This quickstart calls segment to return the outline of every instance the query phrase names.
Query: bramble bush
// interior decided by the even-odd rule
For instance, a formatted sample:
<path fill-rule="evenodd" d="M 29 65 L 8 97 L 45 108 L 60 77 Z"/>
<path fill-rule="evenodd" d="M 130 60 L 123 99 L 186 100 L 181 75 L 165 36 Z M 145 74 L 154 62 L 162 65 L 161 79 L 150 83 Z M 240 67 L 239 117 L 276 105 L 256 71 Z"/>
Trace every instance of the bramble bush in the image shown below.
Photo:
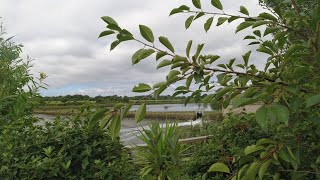
<path fill-rule="evenodd" d="M 127 30 L 123 28 L 112 18 L 108 16 L 101 17 L 107 26 L 105 30 L 98 37 L 113 36 L 114 40 L 109 49 L 114 50 L 118 45 L 127 41 L 135 41 L 142 47 L 132 55 L 132 65 L 136 64 L 154 55 L 158 63 L 157 68 L 170 67 L 170 71 L 166 77 L 166 81 L 151 86 L 142 82 L 133 88 L 132 92 L 150 92 L 149 96 L 157 97 L 172 84 L 176 83 L 180 85 L 175 89 L 174 96 L 181 94 L 187 95 L 185 104 L 192 100 L 199 101 L 206 95 L 203 100 L 208 103 L 219 100 L 225 109 L 232 101 L 235 108 L 259 102 L 263 104 L 255 114 L 255 118 L 262 130 L 271 132 L 272 136 L 268 138 L 263 138 L 244 148 L 242 156 L 234 156 L 235 160 L 231 165 L 220 162 L 214 163 L 207 172 L 222 172 L 224 177 L 230 179 L 258 179 L 268 178 L 279 179 L 283 178 L 302 179 L 315 179 L 320 178 L 320 120 L 320 75 L 320 0 L 259 0 L 259 4 L 265 9 L 259 15 L 252 15 L 245 6 L 240 6 L 239 13 L 231 14 L 225 11 L 222 3 L 218 0 L 211 0 L 212 6 L 208 7 L 203 5 L 201 0 L 192 0 L 192 7 L 182 5 L 172 10 L 170 15 L 182 14 L 189 15 L 185 22 L 185 27 L 189 28 L 193 22 L 206 18 L 203 27 L 209 34 L 212 27 L 228 23 L 237 23 L 236 33 L 247 29 L 244 38 L 256 51 L 243 52 L 241 60 L 234 58 L 219 64 L 221 57 L 213 52 L 202 52 L 204 44 L 195 45 L 191 39 L 186 46 L 185 54 L 178 53 L 173 45 L 167 37 L 161 36 L 156 39 L 153 32 L 147 25 L 139 25 L 140 34 L 142 38 L 137 37 Z M 263 68 L 259 69 L 250 59 L 252 53 L 266 55 Z M 120 115 L 127 106 L 123 105 L 111 109 L 109 113 L 118 114 L 110 119 L 110 123 L 121 121 Z M 136 113 L 136 121 L 142 121 L 146 112 L 146 102 L 142 104 Z M 119 136 L 119 127 L 114 125 L 115 130 L 111 137 Z M 213 91 L 213 87 L 220 87 L 218 91 Z"/>

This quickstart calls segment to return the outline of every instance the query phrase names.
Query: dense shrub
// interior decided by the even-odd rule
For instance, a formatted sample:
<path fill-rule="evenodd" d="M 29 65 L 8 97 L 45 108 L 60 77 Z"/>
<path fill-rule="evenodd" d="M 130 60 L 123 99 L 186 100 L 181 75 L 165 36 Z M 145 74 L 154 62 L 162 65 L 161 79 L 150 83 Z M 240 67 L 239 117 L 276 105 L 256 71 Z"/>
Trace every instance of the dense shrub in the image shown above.
<path fill-rule="evenodd" d="M 57 118 L 51 122 L 47 122 L 43 125 L 23 127 L 23 123 L 16 122 L 7 127 L 2 133 L 0 137 L 0 179 L 15 179 L 19 178 L 24 179 L 91 179 L 136 179 L 137 175 L 137 171 L 131 160 L 131 157 L 121 144 L 118 139 L 112 141 L 109 135 L 100 128 L 95 128 L 88 130 L 88 123 L 90 119 L 90 113 L 84 111 L 73 116 L 72 118 L 66 119 Z M 38 125 L 44 122 L 39 120 Z"/>
<path fill-rule="evenodd" d="M 213 163 L 218 162 L 223 162 L 227 164 L 232 164 L 234 154 L 241 154 L 244 147 L 253 144 L 259 139 L 271 136 L 266 132 L 264 132 L 256 122 L 253 115 L 239 114 L 237 115 L 231 115 L 225 118 L 222 122 L 218 123 L 205 124 L 203 127 L 194 127 L 194 134 L 199 135 L 213 135 L 213 138 L 208 141 L 208 142 L 201 145 L 197 145 L 193 147 L 193 154 L 190 161 L 188 161 L 185 171 L 192 176 L 197 176 L 206 174 L 208 169 Z M 214 174 L 214 177 L 219 178 L 223 178 L 218 174 Z M 207 177 L 213 178 L 213 174 L 207 174 Z"/>

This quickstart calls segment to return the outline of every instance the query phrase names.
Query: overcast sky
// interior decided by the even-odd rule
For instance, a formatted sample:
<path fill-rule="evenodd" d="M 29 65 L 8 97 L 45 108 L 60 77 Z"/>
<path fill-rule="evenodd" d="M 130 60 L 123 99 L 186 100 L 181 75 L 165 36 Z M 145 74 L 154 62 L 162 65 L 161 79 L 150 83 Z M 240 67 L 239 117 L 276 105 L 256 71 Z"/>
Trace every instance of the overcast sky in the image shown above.
<path fill-rule="evenodd" d="M 182 54 L 187 42 L 191 39 L 196 43 L 205 43 L 204 52 L 221 55 L 226 60 L 235 57 L 239 57 L 252 47 L 246 46 L 247 42 L 242 41 L 245 33 L 234 34 L 236 23 L 213 28 L 206 34 L 203 29 L 203 24 L 207 18 L 203 18 L 191 25 L 191 29 L 185 30 L 184 21 L 189 16 L 183 15 L 168 16 L 170 10 L 183 4 L 190 4 L 191 0 L 0 0 L 0 15 L 9 35 L 17 35 L 13 40 L 24 45 L 24 56 L 28 55 L 34 59 L 32 73 L 45 72 L 48 76 L 45 83 L 49 84 L 48 90 L 41 90 L 42 95 L 49 96 L 72 94 L 84 94 L 92 96 L 101 95 L 137 95 L 130 92 L 133 86 L 140 82 L 151 84 L 164 80 L 168 69 L 156 71 L 155 58 L 149 58 L 134 66 L 131 65 L 131 55 L 142 46 L 136 43 L 125 43 L 120 45 L 113 51 L 109 51 L 111 38 L 96 39 L 100 32 L 104 30 L 105 24 L 99 17 L 107 15 L 113 17 L 121 26 L 133 32 L 135 36 L 140 38 L 138 25 L 143 24 L 149 26 L 157 37 L 162 35 L 167 36 L 174 45 L 176 50 Z M 258 5 L 258 0 L 222 0 L 225 12 L 237 13 L 241 4 L 246 6 L 251 14 L 256 15 L 263 10 Z M 207 4 L 206 8 L 209 12 L 218 10 L 210 6 L 210 0 L 202 0 L 202 4 Z M 259 66 L 263 61 L 260 55 L 254 55 L 252 60 Z"/>

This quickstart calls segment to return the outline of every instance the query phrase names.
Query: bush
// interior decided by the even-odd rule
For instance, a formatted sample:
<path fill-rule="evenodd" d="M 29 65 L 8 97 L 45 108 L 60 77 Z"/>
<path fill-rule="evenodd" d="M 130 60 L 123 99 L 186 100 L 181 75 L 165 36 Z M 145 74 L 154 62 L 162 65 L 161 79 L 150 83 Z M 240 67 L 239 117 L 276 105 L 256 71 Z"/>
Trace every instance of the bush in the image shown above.
<path fill-rule="evenodd" d="M 91 113 L 87 111 L 83 111 L 72 116 L 72 118 L 66 119 L 57 118 L 51 122 L 47 122 L 43 125 L 23 126 L 23 119 L 12 124 L 3 131 L 0 137 L 0 171 L 0 179 L 15 179 L 19 178 L 24 179 L 96 179 L 137 179 L 137 170 L 131 159 L 131 157 L 117 138 L 113 142 L 109 136 L 105 131 L 98 127 L 94 127 L 90 130 L 87 129 Z M 38 121 L 39 125 L 45 121 Z"/>
<path fill-rule="evenodd" d="M 189 173 L 189 175 L 194 176 L 204 175 L 212 164 L 216 162 L 223 162 L 232 166 L 233 156 L 235 154 L 241 154 L 244 147 L 253 144 L 259 139 L 271 136 L 266 132 L 262 131 L 262 129 L 258 125 L 255 120 L 254 115 L 239 114 L 237 115 L 231 115 L 227 117 L 220 123 L 208 124 L 204 125 L 202 128 L 198 127 L 193 128 L 197 134 L 196 136 L 201 135 L 213 135 L 213 138 L 206 143 L 199 146 L 199 145 L 193 147 L 193 154 L 190 161 L 187 163 L 185 171 Z M 216 174 L 212 176 L 214 174 L 208 174 L 207 177 L 214 177 L 218 178 L 222 178 L 221 174 Z"/>

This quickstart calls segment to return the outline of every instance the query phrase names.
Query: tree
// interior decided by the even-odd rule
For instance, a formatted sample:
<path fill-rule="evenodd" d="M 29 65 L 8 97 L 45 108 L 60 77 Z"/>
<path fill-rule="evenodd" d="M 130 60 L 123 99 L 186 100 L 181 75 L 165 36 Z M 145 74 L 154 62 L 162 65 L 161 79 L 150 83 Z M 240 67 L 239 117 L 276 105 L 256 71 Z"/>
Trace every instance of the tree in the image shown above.
<path fill-rule="evenodd" d="M 320 60 L 320 0 L 313 1 L 307 0 L 260 0 L 260 4 L 267 10 L 256 16 L 251 16 L 245 7 L 241 6 L 238 14 L 229 14 L 224 11 L 222 3 L 218 0 L 211 0 L 211 5 L 217 9 L 213 12 L 206 12 L 202 10 L 201 0 L 192 0 L 194 8 L 183 5 L 172 10 L 170 15 L 179 14 L 190 14 L 185 23 L 186 29 L 201 16 L 208 17 L 204 24 L 204 30 L 208 32 L 214 25 L 219 26 L 225 23 L 240 22 L 236 29 L 236 33 L 246 29 L 250 31 L 243 39 L 249 41 L 249 45 L 257 47 L 256 52 L 265 54 L 269 57 L 265 60 L 264 69 L 258 69 L 250 60 L 251 51 L 243 53 L 242 63 L 235 64 L 237 59 L 231 59 L 228 63 L 215 66 L 211 65 L 220 59 L 219 55 L 202 53 L 203 44 L 196 45 L 196 52 L 190 53 L 193 45 L 192 39 L 187 43 L 185 55 L 175 53 L 175 49 L 167 37 L 162 36 L 155 38 L 151 29 L 145 25 L 139 25 L 140 33 L 144 40 L 140 40 L 127 30 L 121 27 L 115 20 L 108 16 L 101 17 L 107 26 L 105 31 L 101 32 L 100 37 L 115 35 L 116 38 L 111 45 L 111 51 L 120 44 L 127 41 L 134 41 L 144 46 L 132 55 L 132 61 L 133 65 L 154 54 L 159 61 L 157 69 L 170 65 L 171 69 L 166 78 L 167 82 L 160 82 L 152 86 L 141 83 L 133 88 L 132 92 L 150 92 L 149 96 L 153 95 L 157 98 L 170 84 L 184 82 L 185 85 L 177 87 L 173 96 L 181 94 L 188 95 L 185 104 L 192 100 L 201 100 L 204 94 L 208 94 L 203 101 L 208 103 L 222 99 L 222 105 L 225 109 L 232 100 L 234 107 L 239 107 L 261 101 L 264 105 L 256 111 L 256 120 L 265 131 L 273 132 L 273 136 L 268 139 L 261 139 L 255 144 L 244 149 L 243 153 L 235 156 L 234 163 L 236 168 L 229 167 L 221 163 L 213 164 L 208 171 L 213 172 L 220 171 L 230 178 L 238 179 L 251 178 L 257 176 L 261 179 L 266 176 L 278 179 L 282 177 L 303 178 L 319 178 L 320 162 L 320 123 L 319 119 L 320 111 Z M 122 105 L 111 108 L 107 116 L 111 121 L 109 129 L 113 129 L 111 136 L 117 136 L 120 130 L 121 120 L 131 106 Z M 136 121 L 142 120 L 146 112 L 146 105 L 144 102 L 136 112 Z M 164 47 L 154 47 L 154 41 L 159 41 Z M 211 92 L 214 86 L 222 87 L 219 91 Z M 198 86 L 197 90 L 190 90 L 191 84 Z M 217 24 L 213 23 L 213 19 L 217 19 Z M 218 81 L 214 82 L 215 77 Z"/>
<path fill-rule="evenodd" d="M 38 79 L 30 74 L 31 62 L 32 61 L 29 57 L 26 61 L 21 58 L 20 55 L 22 51 L 22 45 L 17 44 L 12 41 L 13 37 L 5 38 L 5 32 L 1 25 L 0 30 L 0 123 L 11 122 L 16 119 L 20 118 L 24 116 L 32 114 L 33 103 L 29 100 L 38 96 L 38 90 L 41 88 L 45 88 L 42 81 L 47 76 L 43 73 L 40 73 L 40 77 Z"/>

